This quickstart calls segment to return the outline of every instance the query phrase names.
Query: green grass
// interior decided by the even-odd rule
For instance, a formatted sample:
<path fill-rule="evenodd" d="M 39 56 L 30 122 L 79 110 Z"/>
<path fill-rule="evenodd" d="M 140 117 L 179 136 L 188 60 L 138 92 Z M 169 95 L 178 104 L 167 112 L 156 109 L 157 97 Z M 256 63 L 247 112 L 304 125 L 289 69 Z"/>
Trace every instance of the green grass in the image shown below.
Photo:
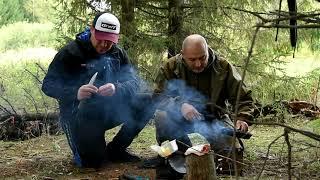
<path fill-rule="evenodd" d="M 6 142 L 0 141 L 0 148 L 2 155 L 0 158 L 0 175 L 13 178 L 34 179 L 40 179 L 44 177 L 63 178 L 77 178 L 84 177 L 91 178 L 95 177 L 100 172 L 78 169 L 72 165 L 72 155 L 64 135 L 54 136 L 45 136 L 47 135 L 25 141 L 15 142 Z M 256 177 L 261 167 L 266 154 L 267 146 L 278 136 L 283 133 L 283 128 L 272 126 L 253 126 L 249 129 L 253 134 L 252 138 L 244 141 L 246 149 L 245 152 L 245 161 L 249 166 L 245 168 L 246 175 L 241 179 L 252 179 Z M 301 151 L 297 150 L 307 147 L 299 142 L 301 141 L 306 142 L 319 146 L 319 143 L 297 134 L 290 134 L 290 139 L 293 146 L 293 159 L 292 163 L 294 167 L 295 174 L 300 174 L 303 179 L 310 177 L 308 174 L 313 174 L 317 173 L 320 167 L 319 161 L 314 161 L 316 156 L 320 153 L 319 148 L 312 148 Z M 286 177 L 286 166 L 287 148 L 282 137 L 271 148 L 266 167 L 267 171 L 264 172 L 262 179 L 276 179 Z M 156 144 L 154 126 L 148 125 L 136 138 L 129 148 L 131 152 L 145 158 L 157 155 L 150 149 L 150 145 Z M 298 120 L 289 124 L 290 126 L 308 129 L 310 123 L 303 120 Z M 109 142 L 121 127 L 117 127 L 106 132 L 106 138 Z M 111 173 L 111 169 L 107 169 L 100 173 Z M 283 173 L 276 173 L 280 171 Z"/>
<path fill-rule="evenodd" d="M 0 52 L 4 52 L 10 50 L 25 49 L 23 48 L 30 47 L 54 47 L 56 42 L 55 41 L 56 36 L 53 31 L 53 24 L 48 23 L 44 24 L 36 23 L 18 22 L 16 23 L 7 25 L 0 28 Z"/>
<path fill-rule="evenodd" d="M 308 125 L 309 128 L 313 130 L 312 131 L 318 134 L 320 134 L 320 119 L 316 119 L 314 120 L 309 122 Z"/>
<path fill-rule="evenodd" d="M 256 175 L 260 172 L 259 168 L 261 168 L 264 160 L 267 158 L 267 164 L 266 169 L 270 171 L 263 172 L 265 177 L 271 176 L 280 177 L 277 175 L 283 175 L 286 173 L 287 155 L 287 145 L 283 136 L 279 139 L 271 146 L 268 157 L 266 156 L 268 147 L 271 143 L 273 141 L 284 133 L 284 128 L 276 126 L 254 126 L 250 128 L 254 136 L 249 140 L 245 141 L 246 147 L 247 147 L 245 155 L 247 160 L 256 168 L 253 172 L 249 172 L 249 174 Z M 303 177 L 307 177 L 309 173 L 310 174 L 316 175 L 320 167 L 319 159 L 320 151 L 320 142 L 317 141 L 310 138 L 294 132 L 289 133 L 289 140 L 291 144 L 292 148 L 292 165 L 294 168 L 294 173 Z M 319 134 L 319 122 L 302 119 L 291 119 L 287 121 L 286 125 L 302 130 L 308 131 Z M 277 171 L 282 171 L 285 173 L 276 175 Z"/>
<path fill-rule="evenodd" d="M 28 179 L 41 179 L 44 177 L 51 177 L 60 178 L 64 177 L 68 179 L 74 177 L 91 177 L 96 176 L 96 172 L 84 169 L 77 169 L 72 163 L 72 155 L 65 136 L 66 135 L 52 136 L 43 135 L 43 136 L 25 141 L 13 142 L 6 142 L 0 141 L 0 150 L 2 154 L 0 157 L 0 179 L 5 177 L 13 179 L 19 178 Z M 157 155 L 148 147 L 156 143 L 154 127 L 148 125 L 135 139 L 129 148 L 130 151 L 142 157 L 149 157 Z M 110 141 L 121 127 L 117 127 L 106 132 L 106 137 L 107 141 Z"/>

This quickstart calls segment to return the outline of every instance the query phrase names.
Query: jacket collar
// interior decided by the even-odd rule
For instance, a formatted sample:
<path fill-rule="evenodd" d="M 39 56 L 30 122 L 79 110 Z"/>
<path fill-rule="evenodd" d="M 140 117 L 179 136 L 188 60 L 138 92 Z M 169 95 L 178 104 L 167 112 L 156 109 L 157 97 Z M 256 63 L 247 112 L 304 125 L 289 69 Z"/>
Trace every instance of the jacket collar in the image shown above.
<path fill-rule="evenodd" d="M 174 72 L 179 78 L 180 73 L 182 73 L 181 70 L 182 67 L 180 66 L 183 66 L 188 69 L 188 70 L 192 72 L 189 68 L 187 64 L 185 62 L 183 58 L 181 53 L 180 53 L 176 55 L 177 65 L 174 71 Z M 209 56 L 208 60 L 208 64 L 205 68 L 203 72 L 207 71 L 210 67 L 212 67 L 214 63 L 217 58 L 216 54 L 214 52 L 211 48 L 208 48 L 208 52 Z"/>

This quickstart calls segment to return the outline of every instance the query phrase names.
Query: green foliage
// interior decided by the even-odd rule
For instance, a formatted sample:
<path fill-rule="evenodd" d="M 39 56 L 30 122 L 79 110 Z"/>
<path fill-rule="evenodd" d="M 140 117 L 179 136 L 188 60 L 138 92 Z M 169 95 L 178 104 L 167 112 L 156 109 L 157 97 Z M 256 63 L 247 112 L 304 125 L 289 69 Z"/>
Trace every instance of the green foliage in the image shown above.
<path fill-rule="evenodd" d="M 24 7 L 24 0 L 0 0 L 0 27 L 4 25 L 20 21 L 24 21 L 28 19 L 29 15 L 25 8 Z"/>
<path fill-rule="evenodd" d="M 243 9 L 250 11 L 267 12 L 278 10 L 278 4 L 267 0 L 251 1 L 244 0 L 238 1 L 219 1 L 219 2 L 207 0 L 203 1 L 193 0 L 191 1 L 181 1 L 187 8 L 183 8 L 182 27 L 182 34 L 173 37 L 168 33 L 170 17 L 173 13 L 179 14 L 178 10 L 176 11 L 171 11 L 171 7 L 167 7 L 174 1 L 136 1 L 134 17 L 134 25 L 137 27 L 129 27 L 121 26 L 122 29 L 131 28 L 136 28 L 135 34 L 126 36 L 122 33 L 120 43 L 124 48 L 127 44 L 134 44 L 134 47 L 128 48 L 128 54 L 136 63 L 139 69 L 141 76 L 151 82 L 153 81 L 159 66 L 166 58 L 168 46 L 173 41 L 180 41 L 178 36 L 185 36 L 192 33 L 197 33 L 206 37 L 210 46 L 220 54 L 224 56 L 235 65 L 239 66 L 240 71 L 244 70 L 244 60 L 247 56 L 249 47 L 251 43 L 254 30 L 254 25 L 256 25 L 258 18 L 250 14 L 238 10 Z M 312 81 L 302 77 L 297 79 L 283 75 L 286 69 L 282 69 L 285 65 L 284 57 L 291 56 L 293 51 L 290 46 L 289 33 L 288 29 L 280 29 L 278 33 L 278 42 L 275 41 L 276 29 L 261 29 L 258 34 L 249 65 L 247 75 L 245 80 L 252 90 L 256 98 L 263 102 L 269 102 L 273 100 L 278 100 L 282 98 L 289 99 L 297 98 L 302 99 L 310 99 L 310 93 L 315 82 L 315 77 Z M 65 1 L 67 0 L 59 0 L 57 8 L 59 18 L 55 24 L 59 34 L 59 41 L 63 46 L 67 40 L 73 39 L 75 34 L 82 31 L 86 25 L 90 24 L 94 13 L 97 9 L 95 5 L 79 0 Z M 299 35 L 298 50 L 307 45 L 310 49 L 317 50 L 318 30 L 304 30 L 302 29 L 298 31 Z M 117 16 L 122 21 L 123 13 L 120 1 L 108 1 L 106 8 Z M 314 1 L 309 0 L 299 3 L 299 11 L 310 11 L 318 9 L 314 5 Z M 286 3 L 282 3 L 282 10 L 286 11 L 287 7 Z M 102 1 L 91 1 L 97 3 Z"/>
<path fill-rule="evenodd" d="M 183 8 L 184 16 L 182 17 L 183 25 L 181 35 L 185 36 L 192 33 L 198 33 L 206 37 L 210 46 L 218 53 L 224 56 L 242 71 L 244 70 L 244 60 L 247 56 L 257 18 L 252 15 L 236 9 L 245 9 L 251 11 L 268 12 L 278 10 L 278 4 L 266 0 L 252 1 L 242 0 L 237 2 L 231 1 L 223 1 L 215 2 L 208 0 L 203 1 L 194 0 L 190 1 L 182 1 L 187 8 Z M 4 38 L 0 39 L 0 53 L 7 50 L 41 46 L 52 47 L 56 46 L 55 41 L 56 34 L 51 31 L 54 25 L 58 38 L 58 42 L 60 47 L 73 38 L 88 25 L 90 25 L 93 16 L 97 10 L 97 6 L 82 0 L 60 0 L 55 4 L 52 0 L 48 1 L 42 0 L 36 2 L 33 0 L 27 0 L 22 3 L 27 13 L 33 16 L 27 20 L 44 22 L 51 21 L 52 17 L 56 17 L 52 24 L 30 24 L 22 22 L 4 26 L 0 30 L 0 36 Z M 261 29 L 258 34 L 245 79 L 246 83 L 253 91 L 255 98 L 262 102 L 270 102 L 275 100 L 296 98 L 306 100 L 312 100 L 311 95 L 317 82 L 318 70 L 305 77 L 295 78 L 285 74 L 286 57 L 291 56 L 293 52 L 290 43 L 288 29 L 280 29 L 278 35 L 278 41 L 274 41 L 276 34 L 276 29 Z M 135 44 L 128 49 L 128 53 L 139 69 L 140 75 L 152 83 L 160 66 L 167 56 L 168 45 L 173 39 L 168 32 L 169 16 L 176 12 L 169 11 L 169 1 L 136 1 L 134 15 L 134 27 L 121 26 L 122 29 L 131 28 L 136 28 L 135 34 L 127 36 L 121 33 L 120 45 L 124 47 L 129 44 Z M 309 30 L 299 29 L 298 52 L 309 47 L 313 52 L 317 52 L 319 36 L 318 30 Z M 106 2 L 106 10 L 116 14 L 122 22 L 123 12 L 120 2 L 114 0 Z M 309 0 L 299 3 L 299 11 L 316 10 L 317 6 L 313 8 L 314 2 Z M 55 6 L 55 12 L 52 16 L 52 6 Z M 286 10 L 286 2 L 281 9 Z M 103 1 L 90 1 L 96 4 Z"/>
<path fill-rule="evenodd" d="M 11 111 L 10 106 L 14 107 L 14 110 L 18 112 L 37 113 L 48 111 L 54 111 L 56 108 L 56 103 L 53 99 L 46 96 L 42 93 L 41 88 L 41 82 L 43 78 L 45 73 L 43 70 L 48 64 L 47 62 L 27 61 L 21 61 L 18 63 L 5 63 L 0 66 L 0 83 L 3 88 L 0 93 L 1 96 L 0 103 L 2 106 L 7 107 L 7 109 Z M 8 101 L 6 103 L 5 99 Z"/>
<path fill-rule="evenodd" d="M 315 97 L 314 97 L 318 82 L 319 72 L 317 72 L 316 75 L 317 76 L 310 74 L 305 77 L 297 78 L 299 77 L 290 77 L 286 76 L 284 77 L 278 76 L 271 74 L 262 76 L 261 78 L 257 78 L 255 83 L 253 86 L 254 97 L 259 101 L 263 103 L 271 103 L 275 101 L 282 100 L 292 100 L 294 99 L 305 100 L 309 102 L 313 102 Z"/>
<path fill-rule="evenodd" d="M 54 5 L 55 1 L 51 0 L 0 0 L 0 27 L 4 25 L 10 24 L 21 21 L 34 22 L 40 22 L 42 23 L 52 21 L 54 18 Z"/>
<path fill-rule="evenodd" d="M 53 31 L 52 32 L 53 25 L 51 24 L 28 23 L 24 22 L 18 22 L 16 23 L 7 25 L 0 28 L 0 52 L 3 52 L 8 50 L 12 50 L 24 48 L 29 47 L 42 47 L 40 46 L 49 47 L 54 47 L 55 41 L 55 35 Z"/>
<path fill-rule="evenodd" d="M 29 15 L 29 19 L 28 17 L 29 22 L 34 22 L 45 23 L 52 22 L 54 19 L 54 11 L 55 11 L 54 7 L 56 3 L 56 1 L 52 0 L 24 0 L 24 7 Z"/>
<path fill-rule="evenodd" d="M 56 5 L 55 6 L 56 11 L 55 11 L 54 15 L 56 18 L 56 20 L 54 20 L 55 28 L 56 33 L 57 31 L 57 40 L 59 43 L 58 47 L 61 47 L 71 40 L 75 39 L 75 35 L 80 32 L 84 31 L 85 27 L 86 27 L 91 24 L 91 22 L 94 16 L 95 12 L 93 9 L 87 7 L 88 3 L 86 1 L 80 0 L 67 1 L 63 0 L 58 0 Z"/>

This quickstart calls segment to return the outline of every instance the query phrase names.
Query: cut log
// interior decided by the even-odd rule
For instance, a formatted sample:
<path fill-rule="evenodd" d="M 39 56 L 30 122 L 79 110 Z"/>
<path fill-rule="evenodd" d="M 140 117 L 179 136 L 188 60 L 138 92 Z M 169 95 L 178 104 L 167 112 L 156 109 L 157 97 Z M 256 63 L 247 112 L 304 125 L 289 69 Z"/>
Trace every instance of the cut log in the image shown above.
<path fill-rule="evenodd" d="M 198 156 L 193 154 L 188 155 L 186 158 L 186 164 L 187 170 L 186 179 L 189 180 L 196 180 L 194 179 L 201 180 L 217 180 L 216 171 L 214 159 L 214 153 L 212 152 L 202 156 Z"/>

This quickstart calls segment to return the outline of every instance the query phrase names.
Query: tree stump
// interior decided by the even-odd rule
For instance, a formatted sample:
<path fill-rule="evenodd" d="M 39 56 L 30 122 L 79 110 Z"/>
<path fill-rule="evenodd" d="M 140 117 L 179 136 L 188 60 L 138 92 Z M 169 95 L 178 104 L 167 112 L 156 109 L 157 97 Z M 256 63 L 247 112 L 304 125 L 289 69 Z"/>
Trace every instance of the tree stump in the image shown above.
<path fill-rule="evenodd" d="M 212 152 L 202 156 L 198 156 L 194 154 L 191 154 L 186 157 L 186 164 L 187 170 L 186 179 L 189 180 L 196 180 L 194 179 L 201 180 L 215 180 L 217 179 L 215 166 L 214 157 L 214 153 Z"/>

